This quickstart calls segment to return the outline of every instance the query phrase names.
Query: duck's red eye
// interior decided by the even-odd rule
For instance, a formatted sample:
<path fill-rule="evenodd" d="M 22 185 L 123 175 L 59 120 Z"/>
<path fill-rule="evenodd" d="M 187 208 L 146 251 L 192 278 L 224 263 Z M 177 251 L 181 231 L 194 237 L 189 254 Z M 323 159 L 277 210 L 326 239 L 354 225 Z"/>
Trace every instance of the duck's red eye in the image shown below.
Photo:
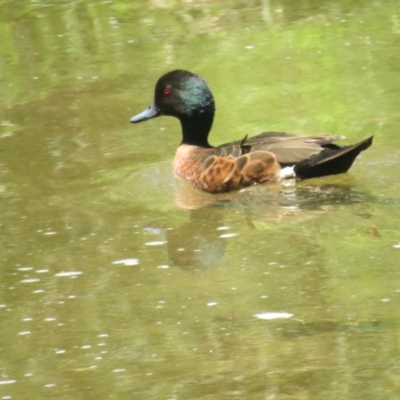
<path fill-rule="evenodd" d="M 167 87 L 167 88 L 164 89 L 164 95 L 169 95 L 170 94 L 172 90 L 171 89 Z"/>

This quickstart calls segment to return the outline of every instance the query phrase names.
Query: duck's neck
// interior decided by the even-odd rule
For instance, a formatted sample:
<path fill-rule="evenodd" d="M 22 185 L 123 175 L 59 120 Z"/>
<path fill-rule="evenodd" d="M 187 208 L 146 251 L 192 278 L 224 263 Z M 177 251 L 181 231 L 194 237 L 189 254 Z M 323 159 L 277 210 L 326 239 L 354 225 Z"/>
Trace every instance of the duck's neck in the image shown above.
<path fill-rule="evenodd" d="M 208 143 L 208 135 L 211 129 L 213 123 L 213 119 L 214 115 L 210 114 L 202 114 L 198 116 L 182 117 L 181 116 L 180 120 L 182 128 L 182 134 L 183 138 L 181 144 L 185 144 L 207 148 L 213 147 Z"/>

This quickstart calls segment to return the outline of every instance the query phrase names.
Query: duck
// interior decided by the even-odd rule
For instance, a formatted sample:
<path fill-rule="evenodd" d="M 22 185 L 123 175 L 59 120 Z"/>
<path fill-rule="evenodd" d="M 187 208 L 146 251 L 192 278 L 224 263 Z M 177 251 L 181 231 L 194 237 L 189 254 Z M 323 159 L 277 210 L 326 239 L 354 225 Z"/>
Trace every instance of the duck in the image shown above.
<path fill-rule="evenodd" d="M 215 102 L 211 91 L 205 80 L 198 75 L 189 71 L 177 69 L 169 72 L 160 77 L 156 83 L 153 102 L 147 109 L 131 118 L 130 122 L 136 124 L 162 115 L 175 117 L 180 121 L 182 132 L 182 140 L 176 152 L 173 163 L 174 172 L 179 176 L 189 181 L 195 187 L 208 193 L 222 193 L 243 189 L 252 185 L 281 181 L 289 178 L 307 179 L 339 174 L 347 172 L 359 154 L 371 146 L 373 136 L 351 145 L 339 146 L 335 142 L 345 138 L 340 135 L 331 135 L 299 136 L 284 132 L 264 132 L 249 138 L 248 135 L 241 139 L 215 146 L 210 145 L 208 140 L 215 114 Z"/>

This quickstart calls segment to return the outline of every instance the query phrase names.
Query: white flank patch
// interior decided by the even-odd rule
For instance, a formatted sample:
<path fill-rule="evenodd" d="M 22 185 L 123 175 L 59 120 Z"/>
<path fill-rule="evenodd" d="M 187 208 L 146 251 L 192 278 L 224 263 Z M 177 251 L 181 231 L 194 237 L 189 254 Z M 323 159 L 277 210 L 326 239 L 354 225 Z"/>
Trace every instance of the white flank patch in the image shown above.
<path fill-rule="evenodd" d="M 296 176 L 294 169 L 294 166 L 290 166 L 292 167 L 286 167 L 281 169 L 279 173 L 279 180 L 289 179 L 291 178 L 295 178 Z"/>

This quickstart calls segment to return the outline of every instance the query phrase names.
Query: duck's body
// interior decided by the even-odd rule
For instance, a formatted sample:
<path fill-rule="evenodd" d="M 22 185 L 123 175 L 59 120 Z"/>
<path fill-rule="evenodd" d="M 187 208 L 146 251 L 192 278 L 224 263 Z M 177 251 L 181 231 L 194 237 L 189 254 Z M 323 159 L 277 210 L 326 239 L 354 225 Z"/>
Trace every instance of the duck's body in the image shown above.
<path fill-rule="evenodd" d="M 340 147 L 332 143 L 344 137 L 325 135 L 303 137 L 277 132 L 265 132 L 253 137 L 224 144 L 217 147 L 209 146 L 208 135 L 212 125 L 215 109 L 214 100 L 206 83 L 198 76 L 187 71 L 177 70 L 168 73 L 161 77 L 156 85 L 154 102 L 149 108 L 131 119 L 134 124 L 163 114 L 177 117 L 181 121 L 183 139 L 175 155 L 173 166 L 176 173 L 189 181 L 196 187 L 208 192 L 217 193 L 240 189 L 253 184 L 278 181 L 290 177 L 297 177 L 302 179 L 342 173 L 348 170 L 360 152 L 368 148 L 372 143 L 372 137 L 353 145 Z"/>
<path fill-rule="evenodd" d="M 205 191 L 219 193 L 242 188 L 257 183 L 262 183 L 268 181 L 275 181 L 281 169 L 273 154 L 265 151 L 253 151 L 248 154 L 235 156 L 232 150 L 240 154 L 241 151 L 240 146 L 220 146 L 216 148 L 202 148 L 185 144 L 183 144 L 177 148 L 173 165 L 175 171 L 180 176 L 188 180 L 196 187 Z"/>

